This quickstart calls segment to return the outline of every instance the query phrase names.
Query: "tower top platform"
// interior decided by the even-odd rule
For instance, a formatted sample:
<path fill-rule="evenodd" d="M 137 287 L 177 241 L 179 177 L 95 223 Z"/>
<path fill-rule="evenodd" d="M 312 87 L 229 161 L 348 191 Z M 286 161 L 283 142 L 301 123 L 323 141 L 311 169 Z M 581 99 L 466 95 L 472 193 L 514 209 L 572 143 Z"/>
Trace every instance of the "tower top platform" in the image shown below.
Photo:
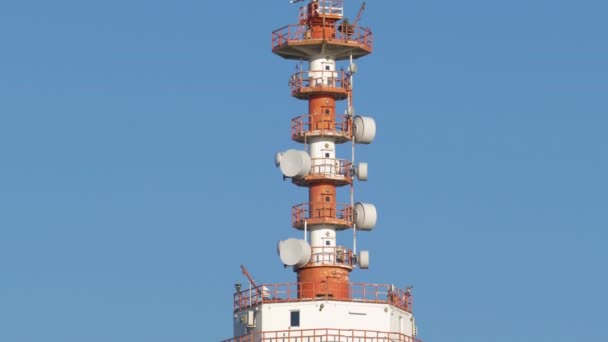
<path fill-rule="evenodd" d="M 313 56 L 331 56 L 336 60 L 345 60 L 351 57 L 355 59 L 365 56 L 371 53 L 373 49 L 373 35 L 370 29 L 356 26 L 352 26 L 345 23 L 336 23 L 334 29 L 325 36 L 321 36 L 313 35 L 307 25 L 288 25 L 272 32 L 272 52 L 286 59 L 300 60 L 301 59 L 307 59 Z"/>

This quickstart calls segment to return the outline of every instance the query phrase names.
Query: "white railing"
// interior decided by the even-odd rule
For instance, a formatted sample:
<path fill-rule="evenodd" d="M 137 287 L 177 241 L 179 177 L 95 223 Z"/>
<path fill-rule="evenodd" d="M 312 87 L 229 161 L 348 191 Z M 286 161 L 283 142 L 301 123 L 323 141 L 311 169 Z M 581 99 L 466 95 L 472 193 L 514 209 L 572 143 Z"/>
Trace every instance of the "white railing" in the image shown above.
<path fill-rule="evenodd" d="M 317 10 L 320 15 L 327 15 L 343 17 L 343 9 L 344 7 L 343 0 L 318 0 L 318 8 Z"/>

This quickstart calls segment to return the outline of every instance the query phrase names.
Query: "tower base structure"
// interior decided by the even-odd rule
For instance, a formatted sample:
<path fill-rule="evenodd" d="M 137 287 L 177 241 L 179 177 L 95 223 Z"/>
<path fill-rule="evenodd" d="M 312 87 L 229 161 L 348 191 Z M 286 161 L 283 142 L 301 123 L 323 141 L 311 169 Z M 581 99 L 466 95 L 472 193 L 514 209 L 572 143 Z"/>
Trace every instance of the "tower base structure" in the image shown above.
<path fill-rule="evenodd" d="M 409 291 L 397 289 L 391 285 L 347 283 L 344 285 L 351 297 L 347 300 L 338 300 L 329 297 L 312 299 L 300 297 L 299 290 L 302 284 L 267 284 L 235 294 L 234 333 L 236 337 L 222 342 L 303 342 L 323 342 L 334 341 L 357 342 L 420 342 L 415 338 L 416 332 L 415 320 L 411 312 L 411 295 Z"/>

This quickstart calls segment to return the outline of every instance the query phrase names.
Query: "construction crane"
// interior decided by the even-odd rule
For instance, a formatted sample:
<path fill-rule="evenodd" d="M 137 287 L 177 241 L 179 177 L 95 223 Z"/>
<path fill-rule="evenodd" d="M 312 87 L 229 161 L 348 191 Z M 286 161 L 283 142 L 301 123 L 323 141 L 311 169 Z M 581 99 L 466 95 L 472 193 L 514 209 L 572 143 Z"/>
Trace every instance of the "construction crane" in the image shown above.
<path fill-rule="evenodd" d="M 366 3 L 365 1 L 364 1 L 361 6 L 357 15 L 353 23 L 351 24 L 353 27 L 357 25 L 360 20 L 365 9 Z"/>
<path fill-rule="evenodd" d="M 349 19 L 345 18 L 342 23 L 339 27 L 339 31 L 349 36 L 353 35 L 356 27 L 361 18 L 366 6 L 366 2 L 364 1 L 361 6 L 354 21 L 351 23 L 349 23 Z"/>
<path fill-rule="evenodd" d="M 258 295 L 262 296 L 262 292 L 260 288 L 258 288 L 258 287 L 252 276 L 250 274 L 244 265 L 241 265 L 242 272 L 248 279 L 251 284 L 250 288 L 255 288 L 258 294 Z"/>

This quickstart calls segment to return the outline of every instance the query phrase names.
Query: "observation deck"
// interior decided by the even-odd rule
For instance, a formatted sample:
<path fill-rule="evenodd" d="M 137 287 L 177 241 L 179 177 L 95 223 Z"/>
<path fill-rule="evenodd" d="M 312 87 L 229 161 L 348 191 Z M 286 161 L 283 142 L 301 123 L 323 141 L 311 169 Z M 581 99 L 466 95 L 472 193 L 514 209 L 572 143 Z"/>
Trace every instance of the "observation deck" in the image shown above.
<path fill-rule="evenodd" d="M 238 292 L 234 293 L 234 311 L 236 312 L 267 303 L 291 303 L 304 302 L 318 300 L 326 300 L 344 301 L 335 298 L 351 298 L 345 301 L 360 303 L 372 303 L 389 304 L 411 313 L 412 311 L 412 297 L 410 291 L 397 288 L 393 285 L 385 284 L 350 283 L 346 284 L 338 283 L 326 283 L 322 285 L 310 283 L 281 283 L 277 284 L 265 284 Z M 315 285 L 320 286 L 329 286 L 336 285 L 336 290 L 343 290 L 349 292 L 336 296 L 330 296 L 318 297 L 319 289 L 315 289 Z"/>
<path fill-rule="evenodd" d="M 337 186 L 342 186 L 352 184 L 352 177 L 353 171 L 352 162 L 348 160 L 331 158 L 317 158 L 311 160 L 311 169 L 308 175 L 302 178 L 292 178 L 293 183 L 299 186 L 306 187 L 313 183 L 321 181 L 330 181 Z"/>
<path fill-rule="evenodd" d="M 307 99 L 312 95 L 318 95 L 322 94 L 327 95 L 333 95 L 336 100 L 342 100 L 347 98 L 350 90 L 350 76 L 344 71 L 310 70 L 312 71 L 301 71 L 292 75 L 289 82 L 292 96 L 299 99 Z"/>
<path fill-rule="evenodd" d="M 302 115 L 291 120 L 291 130 L 292 140 L 301 143 L 305 143 L 308 138 L 315 137 L 330 137 L 334 139 L 335 143 L 344 143 L 350 141 L 352 138 L 352 120 L 350 116 L 344 115 L 334 117 L 326 114 L 310 114 L 306 115 Z"/>
<path fill-rule="evenodd" d="M 333 29 L 333 33 L 319 38 L 314 38 L 311 31 L 308 26 L 304 24 L 294 25 L 288 25 L 276 30 L 272 34 L 272 52 L 286 59 L 291 59 L 296 60 L 307 59 L 311 56 L 322 55 L 327 55 L 331 56 L 336 60 L 344 60 L 349 59 L 351 55 L 354 59 L 362 57 L 371 53 L 373 49 L 373 35 L 370 29 L 357 26 L 349 25 L 343 22 L 337 22 Z"/>
<path fill-rule="evenodd" d="M 305 222 L 309 225 L 332 225 L 338 230 L 344 230 L 353 226 L 353 212 L 352 207 L 348 204 L 329 202 L 315 202 L 311 203 L 303 203 L 292 207 L 292 226 L 297 229 L 304 230 Z"/>

